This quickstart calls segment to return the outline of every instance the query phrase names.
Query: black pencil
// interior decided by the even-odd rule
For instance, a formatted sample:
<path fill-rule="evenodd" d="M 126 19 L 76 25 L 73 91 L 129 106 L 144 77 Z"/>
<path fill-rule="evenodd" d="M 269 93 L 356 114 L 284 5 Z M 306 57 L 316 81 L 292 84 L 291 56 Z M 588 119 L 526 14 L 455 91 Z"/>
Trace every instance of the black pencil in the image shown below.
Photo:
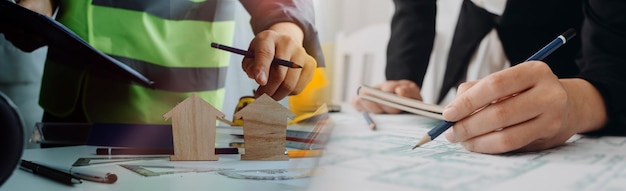
<path fill-rule="evenodd" d="M 51 168 L 38 164 L 31 162 L 32 161 L 21 160 L 20 167 L 22 169 L 30 172 L 50 179 L 64 184 L 70 185 L 82 183 L 80 180 L 68 173 L 64 172 Z"/>
<path fill-rule="evenodd" d="M 569 29 L 566 31 L 527 59 L 526 61 L 537 60 L 542 60 L 568 41 L 576 35 L 575 29 Z M 432 129 L 418 141 L 418 143 L 411 149 L 414 149 L 424 144 L 433 140 L 445 131 L 454 125 L 457 122 L 443 121 Z M 498 102 L 518 95 L 518 93 L 511 95 L 495 100 L 488 104 L 483 106 L 470 114 L 470 116 L 476 113 L 490 105 L 494 104 Z"/>
<path fill-rule="evenodd" d="M 246 57 L 254 58 L 254 53 L 249 51 L 244 50 L 228 46 L 216 43 L 211 43 L 211 47 L 212 47 L 230 52 L 242 55 Z M 273 63 L 291 68 L 301 68 L 303 67 L 290 61 L 277 58 L 273 58 L 272 64 Z"/>

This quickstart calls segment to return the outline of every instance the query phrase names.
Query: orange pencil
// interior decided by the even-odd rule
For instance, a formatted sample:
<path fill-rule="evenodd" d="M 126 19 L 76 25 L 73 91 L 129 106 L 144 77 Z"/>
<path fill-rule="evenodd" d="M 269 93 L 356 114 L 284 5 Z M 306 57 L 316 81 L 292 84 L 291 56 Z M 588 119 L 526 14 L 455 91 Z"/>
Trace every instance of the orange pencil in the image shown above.
<path fill-rule="evenodd" d="M 323 150 L 288 150 L 287 153 L 290 159 L 291 158 L 297 158 L 314 157 L 318 157 L 322 156 L 323 152 Z"/>

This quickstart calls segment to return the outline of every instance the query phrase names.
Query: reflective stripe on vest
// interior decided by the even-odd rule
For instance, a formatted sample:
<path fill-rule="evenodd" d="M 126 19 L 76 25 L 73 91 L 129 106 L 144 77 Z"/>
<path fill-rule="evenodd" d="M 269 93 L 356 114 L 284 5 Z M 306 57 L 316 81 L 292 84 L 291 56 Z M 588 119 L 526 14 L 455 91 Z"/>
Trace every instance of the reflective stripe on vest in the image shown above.
<path fill-rule="evenodd" d="M 162 115 L 193 92 L 217 108 L 221 108 L 224 95 L 224 82 L 230 54 L 210 47 L 210 42 L 231 44 L 234 32 L 234 8 L 236 1 L 230 0 L 209 0 L 200 2 L 180 0 L 94 0 L 92 4 L 88 1 L 62 0 L 57 19 L 97 49 L 127 64 L 155 82 L 155 90 L 134 84 L 123 84 L 82 74 L 83 70 L 75 74 L 82 83 L 72 83 L 77 86 L 82 86 L 83 107 L 90 122 L 135 123 L 170 123 L 162 120 Z M 55 96 L 73 96 L 68 98 L 60 98 L 55 100 L 65 100 L 65 103 L 51 103 L 56 99 L 42 99 L 41 104 L 48 112 L 60 114 L 68 113 L 75 101 L 80 87 L 71 88 L 65 87 L 60 88 L 75 90 L 64 93 L 51 93 L 55 88 L 42 88 L 42 98 L 46 92 Z M 51 63 L 51 67 L 46 66 L 46 73 L 52 73 L 47 80 L 54 80 L 54 75 L 73 75 L 69 73 L 60 73 Z M 53 84 L 58 87 L 67 85 L 59 82 Z M 51 112 L 49 108 L 58 109 Z"/>
<path fill-rule="evenodd" d="M 151 0 L 117 0 L 119 1 L 111 0 L 93 0 L 93 5 L 144 12 L 168 20 L 187 20 L 210 21 L 230 21 L 234 20 L 234 15 L 231 10 L 234 10 L 235 2 L 233 1 L 222 1 L 212 0 L 197 2 L 181 0 L 161 0 L 157 1 Z"/>

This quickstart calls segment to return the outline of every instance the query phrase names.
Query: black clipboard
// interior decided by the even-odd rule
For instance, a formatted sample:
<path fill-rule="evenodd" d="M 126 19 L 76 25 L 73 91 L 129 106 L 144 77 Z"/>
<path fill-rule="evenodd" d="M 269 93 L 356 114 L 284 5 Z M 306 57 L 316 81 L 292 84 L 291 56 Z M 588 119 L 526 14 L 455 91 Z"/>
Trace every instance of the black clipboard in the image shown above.
<path fill-rule="evenodd" d="M 125 64 L 95 49 L 70 30 L 60 23 L 49 17 L 30 10 L 7 0 L 0 0 L 0 24 L 20 27 L 25 31 L 42 37 L 47 41 L 48 49 L 48 58 L 57 63 L 67 64 L 75 67 L 87 69 L 89 73 L 103 78 L 115 80 L 130 81 L 151 88 L 154 82 L 132 68 Z"/>

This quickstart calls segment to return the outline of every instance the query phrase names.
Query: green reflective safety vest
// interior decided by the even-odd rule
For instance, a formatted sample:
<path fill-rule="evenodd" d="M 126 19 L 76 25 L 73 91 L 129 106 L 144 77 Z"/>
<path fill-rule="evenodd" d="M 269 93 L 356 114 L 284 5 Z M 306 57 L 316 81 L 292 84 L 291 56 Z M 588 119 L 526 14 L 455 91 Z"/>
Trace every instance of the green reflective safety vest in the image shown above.
<path fill-rule="evenodd" d="M 92 76 L 84 70 L 50 61 L 46 63 L 42 84 L 40 104 L 47 112 L 57 116 L 64 116 L 73 112 L 74 108 L 81 107 L 89 122 L 110 123 L 171 123 L 164 120 L 162 116 L 177 104 L 194 93 L 217 108 L 222 108 L 226 70 L 229 60 L 229 53 L 209 47 L 211 42 L 226 44 L 232 44 L 234 29 L 234 11 L 237 1 L 229 0 L 60 0 L 57 19 L 95 48 L 125 63 L 155 82 L 155 88 L 151 89 L 137 84 L 124 83 Z"/>

